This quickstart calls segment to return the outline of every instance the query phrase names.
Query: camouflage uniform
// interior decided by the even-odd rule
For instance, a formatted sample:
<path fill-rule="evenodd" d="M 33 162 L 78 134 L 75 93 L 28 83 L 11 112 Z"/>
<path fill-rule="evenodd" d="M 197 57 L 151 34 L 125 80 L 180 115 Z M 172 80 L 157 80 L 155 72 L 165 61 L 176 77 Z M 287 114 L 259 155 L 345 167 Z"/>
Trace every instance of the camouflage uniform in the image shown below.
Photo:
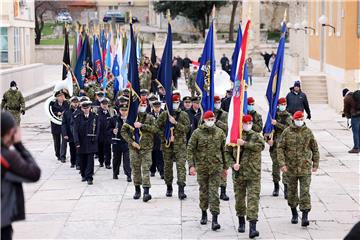
<path fill-rule="evenodd" d="M 96 100 L 96 96 L 95 91 L 96 93 L 95 88 L 95 86 L 91 85 L 87 85 L 89 86 L 84 86 L 85 95 L 90 98 L 90 99 L 92 102 Z"/>
<path fill-rule="evenodd" d="M 129 145 L 131 165 L 132 169 L 134 185 L 136 186 L 151 187 L 150 180 L 150 175 L 149 173 L 152 160 L 151 156 L 153 145 L 154 132 L 156 134 L 155 119 L 152 115 L 144 113 L 139 113 L 138 120 L 143 125 L 140 129 L 141 133 L 140 146 L 140 150 L 133 147 L 132 144 L 134 141 L 134 128 L 128 124 L 124 124 L 121 129 L 121 135 Z"/>
<path fill-rule="evenodd" d="M 151 72 L 147 71 L 145 71 L 140 74 L 140 89 L 146 89 L 150 91 L 151 87 Z"/>
<path fill-rule="evenodd" d="M 309 189 L 310 189 L 311 175 L 312 168 L 319 168 L 319 152 L 317 143 L 312 132 L 305 124 L 301 127 L 298 127 L 292 124 L 284 130 L 280 137 L 277 150 L 277 157 L 280 168 L 286 165 L 288 169 L 287 173 L 288 181 L 288 204 L 291 208 L 295 208 L 300 204 L 300 210 L 311 210 L 311 201 Z M 300 183 L 300 200 L 298 196 L 298 180 Z"/>
<path fill-rule="evenodd" d="M 173 181 L 173 159 L 176 163 L 177 173 L 177 184 L 180 186 L 185 186 L 186 178 L 186 170 L 185 166 L 186 160 L 186 135 L 190 128 L 190 121 L 187 113 L 179 109 L 174 111 L 174 115 L 173 116 L 177 122 L 173 129 L 174 135 L 174 143 L 171 143 L 169 147 L 166 144 L 164 134 L 165 125 L 168 118 L 168 112 L 166 111 L 162 112 L 157 120 L 157 127 L 160 135 L 162 139 L 162 148 L 164 156 L 164 178 L 166 185 L 171 185 Z"/>
<path fill-rule="evenodd" d="M 107 83 L 106 88 L 106 97 L 110 99 L 111 103 L 114 101 L 114 81 L 111 81 Z"/>
<path fill-rule="evenodd" d="M 22 111 L 25 111 L 25 101 L 23 97 L 21 92 L 19 90 L 15 90 L 9 89 L 4 93 L 3 98 L 1 104 L 1 109 L 7 110 L 9 112 L 13 115 L 16 120 L 17 124 L 20 125 L 20 115 Z"/>
<path fill-rule="evenodd" d="M 249 113 L 252 117 L 253 119 L 253 123 L 252 130 L 254 130 L 256 132 L 261 133 L 263 128 L 262 116 L 254 110 L 253 111 L 249 111 Z"/>
<path fill-rule="evenodd" d="M 221 176 L 223 175 L 224 169 L 228 168 L 224 157 L 225 135 L 221 129 L 215 126 L 213 127 L 209 127 L 202 125 L 194 131 L 189 141 L 187 156 L 189 167 L 196 167 L 197 173 L 197 179 L 199 186 L 199 192 L 200 208 L 202 211 L 206 211 L 210 204 L 210 210 L 213 215 L 217 215 L 220 213 L 218 187 L 219 189 Z"/>
<path fill-rule="evenodd" d="M 228 132 L 227 123 L 228 113 L 221 109 L 214 109 L 214 111 L 216 118 L 216 126 L 223 130 L 224 134 L 226 139 L 227 130 Z M 221 178 L 220 186 L 222 187 L 226 187 L 227 183 L 227 177 L 226 175 L 222 175 Z M 224 149 L 223 150 L 224 152 Z"/>
<path fill-rule="evenodd" d="M 281 178 L 280 175 L 280 169 L 279 164 L 277 158 L 277 148 L 278 142 L 280 138 L 281 133 L 289 126 L 290 126 L 292 122 L 292 118 L 290 114 L 286 110 L 284 111 L 277 110 L 276 116 L 275 120 L 277 121 L 276 125 L 274 125 L 273 144 L 270 148 L 269 152 L 273 163 L 272 166 L 272 173 L 273 181 L 275 182 L 279 182 Z M 284 184 L 287 184 L 287 178 L 286 173 L 283 173 L 283 180 L 282 180 Z"/>
<path fill-rule="evenodd" d="M 191 73 L 187 83 L 188 83 L 188 89 L 190 89 L 191 93 L 191 97 L 194 97 L 196 92 L 195 85 L 197 75 L 197 71 L 195 71 Z"/>
<path fill-rule="evenodd" d="M 239 163 L 240 167 L 239 171 L 233 170 L 233 175 L 232 173 L 236 203 L 235 208 L 238 216 L 247 216 L 247 221 L 253 221 L 258 219 L 258 213 L 261 184 L 260 186 L 261 176 L 261 151 L 263 151 L 265 147 L 265 143 L 261 135 L 252 130 L 248 132 L 242 131 L 242 139 L 247 142 L 241 147 L 240 154 L 240 159 Z M 225 156 L 228 163 L 232 165 L 236 162 L 237 151 L 237 147 L 226 146 L 225 151 Z M 245 203 L 245 198 L 247 199 L 247 203 Z"/>

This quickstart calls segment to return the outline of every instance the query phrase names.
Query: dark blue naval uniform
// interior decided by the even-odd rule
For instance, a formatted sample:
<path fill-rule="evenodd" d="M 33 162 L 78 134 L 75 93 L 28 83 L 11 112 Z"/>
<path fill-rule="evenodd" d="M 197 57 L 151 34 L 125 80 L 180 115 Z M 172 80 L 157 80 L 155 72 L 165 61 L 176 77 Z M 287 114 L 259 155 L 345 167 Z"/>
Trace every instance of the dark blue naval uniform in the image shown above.
<path fill-rule="evenodd" d="M 67 136 L 68 138 L 69 145 L 70 149 L 70 161 L 72 166 L 74 166 L 76 163 L 76 147 L 74 143 L 73 132 L 74 116 L 74 112 L 78 111 L 78 109 L 73 109 L 75 108 L 69 107 L 64 113 L 62 121 L 62 133 L 63 137 Z"/>
<path fill-rule="evenodd" d="M 153 174 L 155 174 L 156 170 L 156 168 L 161 176 L 165 175 L 164 174 L 164 170 L 163 169 L 164 165 L 163 158 L 163 153 L 161 150 L 161 139 L 159 135 L 160 134 L 154 134 L 154 141 L 152 153 L 152 164 L 150 168 L 150 172 Z M 156 120 L 159 116 L 164 110 L 161 109 L 159 114 L 157 114 L 153 111 L 152 110 L 150 114 L 153 116 L 154 116 Z"/>
<path fill-rule="evenodd" d="M 51 131 L 53 138 L 54 144 L 55 154 L 58 160 L 66 161 L 66 153 L 67 145 L 66 141 L 64 141 L 62 134 L 62 126 L 51 122 Z M 55 101 L 51 102 L 50 105 L 51 109 L 57 117 L 59 112 L 63 113 L 64 112 L 69 108 L 69 104 L 65 101 L 64 101 L 61 106 L 56 99 Z"/>
<path fill-rule="evenodd" d="M 110 126 L 110 121 L 111 117 L 109 111 L 105 110 L 100 107 L 98 110 L 99 133 L 98 140 L 98 155 L 100 166 L 101 166 L 105 163 L 106 166 L 109 167 L 111 163 L 111 142 L 112 134 Z"/>
<path fill-rule="evenodd" d="M 77 146 L 77 152 L 79 158 L 81 177 L 88 181 L 93 180 L 94 168 L 94 153 L 98 152 L 98 147 L 97 140 L 98 142 L 99 131 L 97 115 L 91 112 L 89 114 L 87 118 L 83 112 L 75 117 L 74 126 L 74 131 L 73 133 L 75 146 Z"/>

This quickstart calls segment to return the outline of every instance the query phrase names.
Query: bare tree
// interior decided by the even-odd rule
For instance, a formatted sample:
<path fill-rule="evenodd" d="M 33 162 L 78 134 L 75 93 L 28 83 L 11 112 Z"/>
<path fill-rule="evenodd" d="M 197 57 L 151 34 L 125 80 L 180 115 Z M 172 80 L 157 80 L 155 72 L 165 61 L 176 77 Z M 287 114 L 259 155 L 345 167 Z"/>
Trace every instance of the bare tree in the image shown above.
<path fill-rule="evenodd" d="M 234 41 L 234 25 L 236 10 L 239 2 L 236 0 L 234 1 L 232 1 L 232 9 L 230 22 L 229 29 L 229 41 Z"/>

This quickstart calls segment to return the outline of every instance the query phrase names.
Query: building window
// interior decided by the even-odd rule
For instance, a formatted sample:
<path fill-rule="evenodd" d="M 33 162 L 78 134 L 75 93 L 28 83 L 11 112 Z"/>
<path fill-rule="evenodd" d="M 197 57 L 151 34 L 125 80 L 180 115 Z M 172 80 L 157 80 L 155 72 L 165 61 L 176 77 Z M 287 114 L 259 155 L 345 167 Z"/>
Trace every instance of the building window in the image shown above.
<path fill-rule="evenodd" d="M 20 63 L 21 61 L 21 47 L 20 32 L 20 28 L 16 27 L 14 29 L 14 63 Z"/>
<path fill-rule="evenodd" d="M 0 27 L 0 47 L 1 63 L 8 63 L 8 29 L 5 27 Z"/>
<path fill-rule="evenodd" d="M 337 1 L 337 17 L 336 21 L 337 19 L 336 26 L 336 36 L 341 36 L 342 24 L 342 19 L 344 15 L 343 13 L 344 9 L 343 11 L 342 1 Z"/>
<path fill-rule="evenodd" d="M 111 10 L 113 9 L 113 6 L 110 6 L 108 7 L 110 11 Z"/>
<path fill-rule="evenodd" d="M 333 1 L 331 0 L 328 2 L 329 6 L 329 14 L 328 12 L 329 20 L 329 25 L 333 26 Z M 332 36 L 333 32 L 333 29 L 331 28 L 329 28 L 329 36 Z"/>

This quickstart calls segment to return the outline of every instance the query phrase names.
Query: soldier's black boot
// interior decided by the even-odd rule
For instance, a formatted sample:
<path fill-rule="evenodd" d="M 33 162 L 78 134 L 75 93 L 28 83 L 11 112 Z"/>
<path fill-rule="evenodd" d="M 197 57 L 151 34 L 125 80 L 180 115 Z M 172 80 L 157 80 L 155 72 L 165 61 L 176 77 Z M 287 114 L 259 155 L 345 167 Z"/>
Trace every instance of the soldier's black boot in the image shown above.
<path fill-rule="evenodd" d="M 168 186 L 167 184 L 167 188 L 166 195 L 168 197 L 172 197 L 173 189 L 171 184 L 169 184 Z"/>
<path fill-rule="evenodd" d="M 243 233 L 245 232 L 245 217 L 243 216 L 238 216 L 239 225 L 238 230 L 238 232 Z"/>
<path fill-rule="evenodd" d="M 288 199 L 288 188 L 287 184 L 284 184 L 284 198 L 287 199 Z"/>
<path fill-rule="evenodd" d="M 178 196 L 180 200 L 182 200 L 186 198 L 187 196 L 184 192 L 184 186 L 180 186 L 179 184 L 178 189 Z"/>
<path fill-rule="evenodd" d="M 218 215 L 214 214 L 212 216 L 212 230 L 215 231 L 221 228 L 220 224 L 218 224 L 217 219 Z"/>
<path fill-rule="evenodd" d="M 305 227 L 309 225 L 308 214 L 309 210 L 302 210 L 302 217 L 301 226 Z"/>
<path fill-rule="evenodd" d="M 256 222 L 258 221 L 255 220 L 251 221 L 250 220 L 249 238 L 251 238 L 251 239 L 259 236 L 259 232 L 256 229 Z"/>
<path fill-rule="evenodd" d="M 224 186 L 219 187 L 221 188 L 221 190 L 220 199 L 224 201 L 228 201 L 229 199 L 229 198 L 226 194 L 226 187 Z"/>
<path fill-rule="evenodd" d="M 207 218 L 207 211 L 202 211 L 202 216 L 200 222 L 201 225 L 203 225 L 207 224 L 208 219 Z"/>
<path fill-rule="evenodd" d="M 143 200 L 143 202 L 146 202 L 152 199 L 152 197 L 149 193 L 149 187 L 144 187 Z"/>
<path fill-rule="evenodd" d="M 133 199 L 139 199 L 141 196 L 141 191 L 140 186 L 135 186 L 135 193 L 133 197 Z"/>
<path fill-rule="evenodd" d="M 298 222 L 298 213 L 296 208 L 291 208 L 292 216 L 291 223 L 293 224 L 297 224 Z"/>
<path fill-rule="evenodd" d="M 278 182 L 274 182 L 274 189 L 272 195 L 275 196 L 279 196 L 279 183 Z"/>

